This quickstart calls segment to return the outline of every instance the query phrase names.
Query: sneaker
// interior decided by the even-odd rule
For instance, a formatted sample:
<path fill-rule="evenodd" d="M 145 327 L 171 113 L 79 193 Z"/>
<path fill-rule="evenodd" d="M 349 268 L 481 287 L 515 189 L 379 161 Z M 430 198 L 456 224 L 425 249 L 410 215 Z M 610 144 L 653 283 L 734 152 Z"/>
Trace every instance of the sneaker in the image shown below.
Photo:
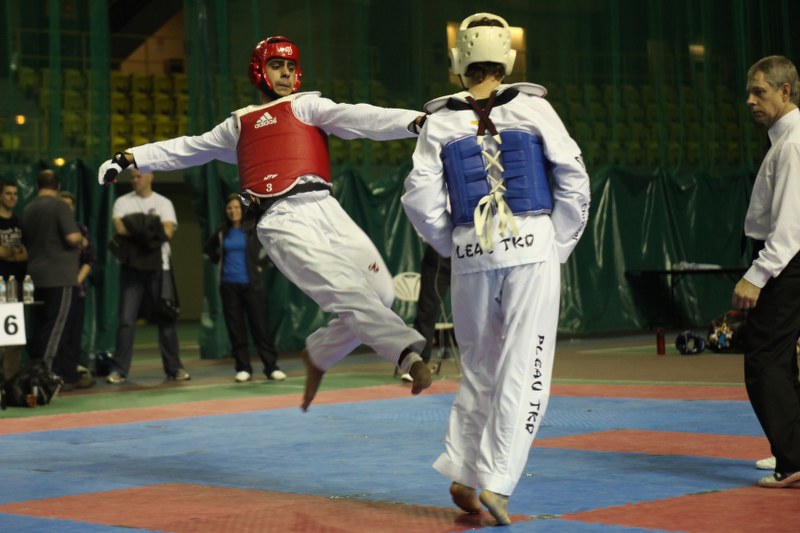
<path fill-rule="evenodd" d="M 776 466 L 776 460 L 774 456 L 756 461 L 755 464 L 756 468 L 764 470 L 770 470 L 774 471 Z"/>
<path fill-rule="evenodd" d="M 410 373 L 405 373 L 400 376 L 400 379 L 404 382 L 409 382 L 409 383 L 413 382 L 413 378 Z"/>
<path fill-rule="evenodd" d="M 81 389 L 85 389 L 93 387 L 96 383 L 95 379 L 89 374 L 82 374 L 80 378 L 74 384 L 76 388 Z"/>
<path fill-rule="evenodd" d="M 118 371 L 112 371 L 106 378 L 107 383 L 114 384 L 122 384 L 126 382 L 126 377 L 121 375 Z"/>
<path fill-rule="evenodd" d="M 279 369 L 276 369 L 269 374 L 268 377 L 269 380 L 282 381 L 286 379 L 286 374 Z"/>
<path fill-rule="evenodd" d="M 190 375 L 185 369 L 181 368 L 176 371 L 174 375 L 170 376 L 169 375 L 169 379 L 176 381 L 187 381 L 191 379 Z"/>
<path fill-rule="evenodd" d="M 240 371 L 236 373 L 235 377 L 235 381 L 240 383 L 250 381 L 252 377 L 250 372 L 245 371 Z"/>
<path fill-rule="evenodd" d="M 800 471 L 790 473 L 783 473 L 775 472 L 774 474 L 761 478 L 758 482 L 759 486 L 767 488 L 785 488 L 800 482 Z"/>

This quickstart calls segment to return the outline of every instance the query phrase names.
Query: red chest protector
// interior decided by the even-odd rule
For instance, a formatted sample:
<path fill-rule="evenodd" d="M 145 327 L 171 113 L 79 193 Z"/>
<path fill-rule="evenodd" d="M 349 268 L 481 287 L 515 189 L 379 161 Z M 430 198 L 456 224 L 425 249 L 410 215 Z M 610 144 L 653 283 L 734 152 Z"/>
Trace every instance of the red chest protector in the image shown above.
<path fill-rule="evenodd" d="M 261 197 L 279 196 L 290 190 L 301 176 L 311 174 L 318 176 L 330 183 L 330 168 L 327 135 L 318 128 L 305 124 L 296 118 L 291 110 L 291 98 L 276 104 L 258 107 L 257 109 L 239 115 L 241 129 L 237 149 L 237 158 L 241 189 Z"/>

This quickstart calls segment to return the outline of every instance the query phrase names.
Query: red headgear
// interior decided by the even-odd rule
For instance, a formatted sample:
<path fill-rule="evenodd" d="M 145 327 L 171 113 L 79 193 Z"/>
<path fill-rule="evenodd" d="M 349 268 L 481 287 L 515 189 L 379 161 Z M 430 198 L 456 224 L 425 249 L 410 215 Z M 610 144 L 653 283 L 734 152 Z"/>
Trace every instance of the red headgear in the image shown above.
<path fill-rule="evenodd" d="M 295 67 L 296 80 L 293 86 L 293 92 L 297 91 L 301 83 L 300 58 L 298 48 L 285 37 L 279 36 L 270 37 L 258 43 L 252 53 L 248 73 L 251 83 L 262 92 L 273 92 L 273 87 L 266 73 L 266 69 L 268 61 L 273 58 L 281 58 L 294 61 Z"/>

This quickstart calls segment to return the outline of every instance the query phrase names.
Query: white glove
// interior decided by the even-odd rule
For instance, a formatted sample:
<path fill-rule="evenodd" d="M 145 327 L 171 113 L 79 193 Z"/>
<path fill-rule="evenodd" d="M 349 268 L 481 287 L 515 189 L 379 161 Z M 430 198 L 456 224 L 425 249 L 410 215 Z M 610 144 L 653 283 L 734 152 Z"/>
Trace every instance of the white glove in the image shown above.
<path fill-rule="evenodd" d="M 100 167 L 98 173 L 98 183 L 101 185 L 106 185 L 115 183 L 118 175 L 121 172 L 131 164 L 122 152 L 117 152 L 112 159 L 103 163 Z"/>

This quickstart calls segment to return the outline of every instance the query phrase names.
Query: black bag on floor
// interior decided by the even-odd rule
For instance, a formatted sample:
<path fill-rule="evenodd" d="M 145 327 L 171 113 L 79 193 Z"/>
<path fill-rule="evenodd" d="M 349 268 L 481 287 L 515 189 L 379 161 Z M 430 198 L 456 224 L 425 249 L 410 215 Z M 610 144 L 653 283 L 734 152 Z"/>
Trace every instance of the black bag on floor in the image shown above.
<path fill-rule="evenodd" d="M 29 362 L 24 366 L 9 380 L 3 386 L 6 406 L 31 407 L 48 404 L 58 392 L 63 384 L 63 380 L 57 375 L 48 369 L 46 363 L 41 360 Z"/>

